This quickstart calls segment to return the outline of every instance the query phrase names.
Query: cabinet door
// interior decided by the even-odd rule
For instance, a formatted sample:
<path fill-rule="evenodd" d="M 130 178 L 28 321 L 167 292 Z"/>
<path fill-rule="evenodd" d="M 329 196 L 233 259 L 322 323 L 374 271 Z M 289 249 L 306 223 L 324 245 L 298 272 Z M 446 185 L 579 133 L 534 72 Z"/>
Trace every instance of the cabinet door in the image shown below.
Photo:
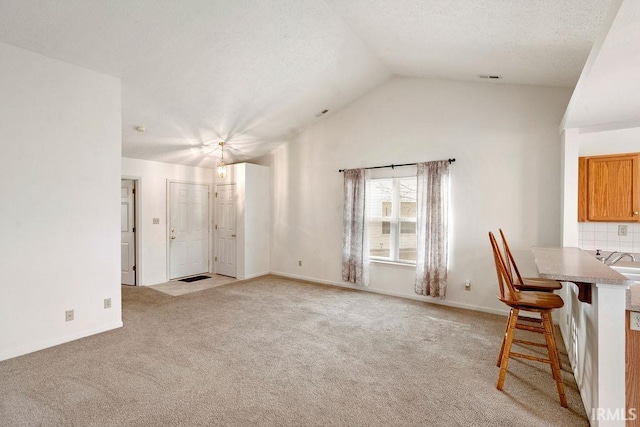
<path fill-rule="evenodd" d="M 638 176 L 639 158 L 638 154 L 628 155 L 593 157 L 587 159 L 587 180 L 588 184 L 587 197 L 587 219 L 591 221 L 638 221 Z"/>

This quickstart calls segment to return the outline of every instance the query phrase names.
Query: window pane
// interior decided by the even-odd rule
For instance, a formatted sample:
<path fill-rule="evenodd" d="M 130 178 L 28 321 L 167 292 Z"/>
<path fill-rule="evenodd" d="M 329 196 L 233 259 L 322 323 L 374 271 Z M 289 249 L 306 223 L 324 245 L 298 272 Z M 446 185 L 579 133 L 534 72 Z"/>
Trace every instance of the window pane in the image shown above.
<path fill-rule="evenodd" d="M 370 256 L 391 258 L 391 224 L 389 220 L 383 221 L 383 218 L 390 218 L 392 214 L 392 207 L 393 193 L 392 195 L 393 184 L 391 179 L 379 179 L 369 181 L 370 189 L 369 216 L 370 221 L 369 236 Z"/>
<path fill-rule="evenodd" d="M 390 234 L 391 230 L 391 223 L 388 221 L 382 221 L 381 226 L 382 233 L 383 235 L 388 234 Z"/>
<path fill-rule="evenodd" d="M 400 217 L 403 219 L 414 219 L 414 221 L 400 221 L 399 250 L 399 259 L 406 261 L 416 261 L 417 240 L 416 231 L 416 193 L 417 181 L 414 176 L 409 178 L 403 178 L 399 179 L 400 204 Z"/>
<path fill-rule="evenodd" d="M 400 205 L 400 218 L 416 218 L 416 192 L 417 182 L 416 178 L 400 178 L 399 181 Z"/>
<path fill-rule="evenodd" d="M 399 259 L 406 261 L 415 261 L 416 259 L 417 240 L 416 233 L 416 222 L 404 222 L 405 221 L 399 223 L 401 232 L 399 238 Z"/>
<path fill-rule="evenodd" d="M 415 235 L 416 233 L 416 223 L 414 222 L 401 222 L 401 234 L 411 234 Z"/>
<path fill-rule="evenodd" d="M 369 244 L 370 256 L 390 258 L 391 243 L 390 222 L 377 219 L 370 219 L 369 240 Z"/>
<path fill-rule="evenodd" d="M 393 187 L 391 179 L 378 179 L 369 181 L 370 187 L 370 193 L 371 201 L 369 205 L 371 209 L 369 213 L 371 218 L 377 218 L 390 217 L 392 212 L 392 203 L 393 197 L 392 192 Z"/>

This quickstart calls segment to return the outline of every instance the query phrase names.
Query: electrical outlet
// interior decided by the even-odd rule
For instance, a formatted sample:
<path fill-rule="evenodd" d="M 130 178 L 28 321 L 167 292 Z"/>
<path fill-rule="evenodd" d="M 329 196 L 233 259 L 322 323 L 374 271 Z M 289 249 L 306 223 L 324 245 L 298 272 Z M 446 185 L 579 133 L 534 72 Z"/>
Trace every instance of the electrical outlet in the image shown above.
<path fill-rule="evenodd" d="M 73 321 L 74 319 L 74 310 L 68 310 L 65 312 L 65 316 L 66 322 Z"/>
<path fill-rule="evenodd" d="M 640 312 L 636 312 L 632 311 L 630 313 L 630 329 L 636 331 L 640 331 Z"/>
<path fill-rule="evenodd" d="M 618 236 L 627 236 L 628 226 L 626 225 L 619 225 L 618 228 Z"/>
<path fill-rule="evenodd" d="M 105 298 L 104 301 L 104 309 L 108 309 L 111 308 L 111 298 Z"/>
<path fill-rule="evenodd" d="M 466 280 L 464 284 L 464 288 L 466 291 L 470 291 L 471 289 L 471 285 L 469 280 Z"/>
<path fill-rule="evenodd" d="M 299 260 L 298 262 L 298 266 L 301 267 L 302 265 L 302 260 Z"/>
<path fill-rule="evenodd" d="M 157 224 L 156 225 L 160 223 L 160 219 L 158 218 L 153 218 L 153 224 Z"/>

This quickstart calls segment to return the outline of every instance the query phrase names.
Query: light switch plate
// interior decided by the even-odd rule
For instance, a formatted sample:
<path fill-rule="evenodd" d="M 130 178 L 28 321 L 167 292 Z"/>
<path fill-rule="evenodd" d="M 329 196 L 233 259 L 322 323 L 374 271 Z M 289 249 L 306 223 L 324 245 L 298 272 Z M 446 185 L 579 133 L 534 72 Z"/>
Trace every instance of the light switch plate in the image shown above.
<path fill-rule="evenodd" d="M 640 312 L 636 312 L 632 311 L 630 313 L 630 329 L 636 331 L 640 331 Z"/>
<path fill-rule="evenodd" d="M 618 236 L 627 236 L 628 226 L 626 225 L 618 225 Z"/>
<path fill-rule="evenodd" d="M 153 224 L 158 224 L 160 223 L 160 219 L 158 218 L 153 218 Z"/>

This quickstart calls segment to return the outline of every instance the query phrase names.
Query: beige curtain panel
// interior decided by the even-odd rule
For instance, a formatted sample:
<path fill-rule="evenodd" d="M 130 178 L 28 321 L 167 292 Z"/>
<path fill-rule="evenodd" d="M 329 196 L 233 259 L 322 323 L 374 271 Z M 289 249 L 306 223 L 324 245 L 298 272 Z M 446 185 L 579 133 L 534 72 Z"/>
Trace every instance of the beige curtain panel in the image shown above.
<path fill-rule="evenodd" d="M 358 284 L 364 284 L 364 256 L 365 232 L 365 169 L 351 169 L 344 171 L 343 229 L 342 268 L 342 281 Z"/>
<path fill-rule="evenodd" d="M 439 297 L 444 300 L 446 295 L 448 253 L 448 218 L 449 196 L 449 160 L 420 163 L 417 166 L 417 250 L 416 269 L 415 292 L 420 295 Z"/>

